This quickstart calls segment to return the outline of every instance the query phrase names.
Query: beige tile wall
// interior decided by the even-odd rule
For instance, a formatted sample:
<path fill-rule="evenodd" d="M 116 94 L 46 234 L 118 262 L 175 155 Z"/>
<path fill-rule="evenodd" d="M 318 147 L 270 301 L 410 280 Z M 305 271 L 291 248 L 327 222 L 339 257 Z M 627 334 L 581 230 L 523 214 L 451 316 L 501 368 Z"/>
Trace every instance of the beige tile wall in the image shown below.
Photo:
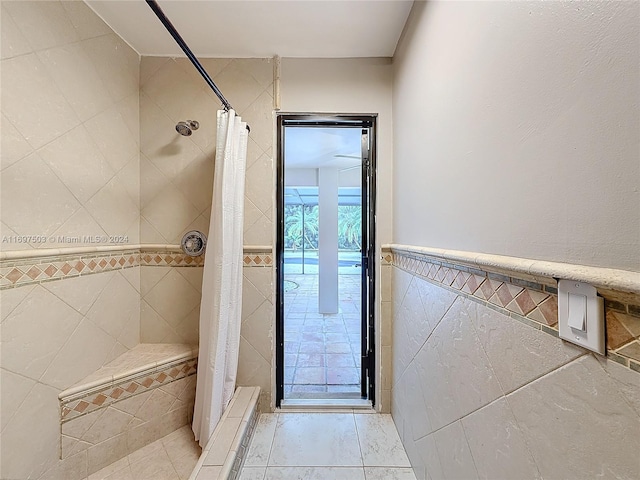
<path fill-rule="evenodd" d="M 139 55 L 129 47 L 82 2 L 2 1 L 2 95 L 1 102 L 2 120 L 1 193 L 3 250 L 103 244 L 110 243 L 108 236 L 117 236 L 119 243 L 139 243 L 139 146 L 138 93 Z M 89 243 L 84 236 L 99 237 Z"/>
<path fill-rule="evenodd" d="M 141 61 L 140 95 L 141 181 L 141 242 L 177 244 L 187 230 L 198 229 L 207 234 L 210 214 L 216 141 L 216 111 L 220 106 L 220 102 L 188 60 L 159 57 L 143 57 Z M 239 113 L 251 126 L 248 148 L 246 185 L 244 243 L 248 245 L 270 245 L 272 241 L 272 210 L 274 189 L 272 160 L 273 112 L 273 65 L 270 59 L 202 59 L 202 64 Z M 176 122 L 189 119 L 197 120 L 201 127 L 189 137 L 180 136 L 175 130 Z"/>
<path fill-rule="evenodd" d="M 215 113 L 219 103 L 189 63 L 167 58 L 146 58 L 142 60 L 82 2 L 2 1 L 2 137 L 1 186 L 3 251 L 113 243 L 106 237 L 119 236 L 119 243 L 176 243 L 188 229 L 208 230 L 215 146 Z M 36 478 L 51 467 L 69 472 L 100 463 L 83 449 L 64 465 L 58 463 L 57 393 L 140 342 L 175 342 L 197 344 L 202 268 L 144 266 L 2 290 L 3 366 L 2 436 L 2 478 Z M 273 169 L 272 164 L 272 65 L 270 60 L 205 60 L 205 66 L 251 127 L 247 166 L 245 244 L 272 244 Z M 268 334 L 273 325 L 271 281 L 271 266 L 246 275 L 247 309 L 244 314 L 243 345 L 239 383 L 258 384 L 270 393 L 271 369 L 271 337 L 254 335 L 255 328 Z M 174 130 L 176 121 L 196 118 L 202 126 L 191 138 L 181 137 Z M 37 438 L 24 432 L 39 430 Z M 262 402 L 271 405 L 268 395 Z"/>
<path fill-rule="evenodd" d="M 197 229 L 208 234 L 216 140 L 216 111 L 220 106 L 220 102 L 187 59 L 143 57 L 141 61 L 140 87 L 141 183 L 141 243 L 178 243 L 186 231 Z M 202 64 L 241 116 L 251 127 L 248 146 L 245 192 L 244 245 L 273 245 L 273 209 L 275 186 L 273 178 L 273 64 L 271 59 L 202 59 Z M 145 342 L 182 342 L 197 343 L 202 268 L 152 267 L 142 267 L 141 339 Z M 238 378 L 238 385 L 262 386 L 261 409 L 271 409 L 273 304 L 272 266 L 244 267 L 243 321 Z M 175 130 L 176 122 L 187 119 L 199 121 L 201 127 L 189 137 L 180 136 Z"/>
<path fill-rule="evenodd" d="M 383 251 L 380 265 L 381 273 L 380 277 L 381 285 L 380 290 L 381 294 L 380 315 L 379 327 L 380 337 L 380 371 L 378 376 L 379 390 L 377 408 L 381 413 L 390 413 L 391 411 L 392 362 L 393 357 L 392 350 L 392 326 L 393 322 L 392 283 L 392 275 L 391 252 L 387 251 Z"/>
<path fill-rule="evenodd" d="M 139 121 L 138 94 L 139 57 L 82 2 L 2 1 L 1 6 L 1 124 L 0 199 L 2 206 L 2 251 L 111 243 L 102 236 L 125 236 L 118 242 L 139 244 Z M 125 269 L 2 290 L 0 294 L 2 325 L 2 461 L 1 478 L 38 478 L 50 467 L 58 465 L 60 436 L 58 393 L 140 342 L 140 267 Z M 76 237 L 93 236 L 92 242 Z"/>
<path fill-rule="evenodd" d="M 55 464 L 59 453 L 59 415 L 58 394 L 113 359 L 139 343 L 140 319 L 140 266 L 126 269 L 8 289 L 0 291 L 3 348 L 1 353 L 2 395 L 0 414 L 2 421 L 2 478 L 38 478 L 46 469 Z"/>
<path fill-rule="evenodd" d="M 184 343 L 194 345 L 198 345 L 198 331 L 203 267 L 179 267 L 143 266 L 141 278 L 141 343 Z"/>
<path fill-rule="evenodd" d="M 393 417 L 418 479 L 489 478 L 590 478 L 601 472 L 612 478 L 636 478 L 640 476 L 640 465 L 637 454 L 640 449 L 640 404 L 640 375 L 604 357 L 595 355 L 518 321 L 475 301 L 394 266 L 392 274 L 393 331 L 392 336 L 393 372 L 391 407 Z"/>
<path fill-rule="evenodd" d="M 259 404 L 259 408 L 261 412 L 273 411 L 274 407 L 272 403 L 273 347 L 275 331 L 274 287 L 273 280 L 273 268 L 269 266 L 265 267 L 252 267 L 244 266 L 243 271 L 243 292 L 242 321 L 237 384 L 241 386 L 257 386 L 261 388 Z"/>

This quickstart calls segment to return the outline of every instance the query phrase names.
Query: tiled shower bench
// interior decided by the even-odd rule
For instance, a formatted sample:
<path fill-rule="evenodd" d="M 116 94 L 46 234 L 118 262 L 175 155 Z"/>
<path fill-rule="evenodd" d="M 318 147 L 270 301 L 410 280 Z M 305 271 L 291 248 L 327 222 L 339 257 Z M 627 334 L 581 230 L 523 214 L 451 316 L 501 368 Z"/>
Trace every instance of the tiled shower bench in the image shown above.
<path fill-rule="evenodd" d="M 194 346 L 178 344 L 140 344 L 59 394 L 60 403 L 61 459 L 66 459 L 86 449 L 89 475 L 189 423 L 192 419 L 195 390 L 198 349 Z"/>

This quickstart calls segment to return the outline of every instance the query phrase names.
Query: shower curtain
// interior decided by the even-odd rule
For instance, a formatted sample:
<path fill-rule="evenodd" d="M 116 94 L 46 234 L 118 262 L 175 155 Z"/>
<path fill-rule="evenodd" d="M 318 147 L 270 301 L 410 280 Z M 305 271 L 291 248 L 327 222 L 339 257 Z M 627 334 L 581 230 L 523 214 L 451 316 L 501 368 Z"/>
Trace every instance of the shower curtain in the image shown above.
<path fill-rule="evenodd" d="M 200 330 L 197 381 L 193 429 L 197 441 L 204 447 L 226 407 L 233 396 L 237 371 L 240 336 L 242 297 L 242 275 L 244 192 L 248 133 L 244 122 L 231 110 L 217 112 L 217 139 L 212 208 L 204 268 L 200 314 Z"/>

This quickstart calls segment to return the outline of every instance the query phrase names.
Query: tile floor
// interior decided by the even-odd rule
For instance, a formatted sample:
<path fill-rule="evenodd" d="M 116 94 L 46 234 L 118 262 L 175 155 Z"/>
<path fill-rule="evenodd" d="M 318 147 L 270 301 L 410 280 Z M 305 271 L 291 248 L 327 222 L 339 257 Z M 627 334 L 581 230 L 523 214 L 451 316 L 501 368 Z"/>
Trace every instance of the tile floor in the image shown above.
<path fill-rule="evenodd" d="M 275 413 L 260 415 L 239 480 L 416 480 L 390 415 L 370 413 Z"/>
<path fill-rule="evenodd" d="M 339 275 L 339 314 L 331 315 L 318 313 L 318 275 L 300 275 L 286 274 L 285 281 L 293 282 L 285 293 L 285 398 L 360 397 L 361 311 L 360 275 Z"/>
<path fill-rule="evenodd" d="M 116 462 L 89 476 L 86 480 L 187 480 L 201 455 L 201 448 L 195 441 L 190 424 L 185 426 L 158 440 L 136 451 Z"/>

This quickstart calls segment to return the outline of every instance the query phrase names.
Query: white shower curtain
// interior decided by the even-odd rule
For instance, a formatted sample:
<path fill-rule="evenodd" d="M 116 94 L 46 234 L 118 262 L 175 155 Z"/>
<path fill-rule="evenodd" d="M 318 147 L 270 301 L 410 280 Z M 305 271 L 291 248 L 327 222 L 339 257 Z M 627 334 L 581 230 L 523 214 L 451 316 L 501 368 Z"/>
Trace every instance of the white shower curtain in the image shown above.
<path fill-rule="evenodd" d="M 204 447 L 234 393 L 238 362 L 240 335 L 242 299 L 242 278 L 244 191 L 248 133 L 244 122 L 231 110 L 217 112 L 217 138 L 212 208 L 208 239 L 205 256 L 200 314 L 200 334 L 196 395 L 193 428 L 196 440 Z"/>

